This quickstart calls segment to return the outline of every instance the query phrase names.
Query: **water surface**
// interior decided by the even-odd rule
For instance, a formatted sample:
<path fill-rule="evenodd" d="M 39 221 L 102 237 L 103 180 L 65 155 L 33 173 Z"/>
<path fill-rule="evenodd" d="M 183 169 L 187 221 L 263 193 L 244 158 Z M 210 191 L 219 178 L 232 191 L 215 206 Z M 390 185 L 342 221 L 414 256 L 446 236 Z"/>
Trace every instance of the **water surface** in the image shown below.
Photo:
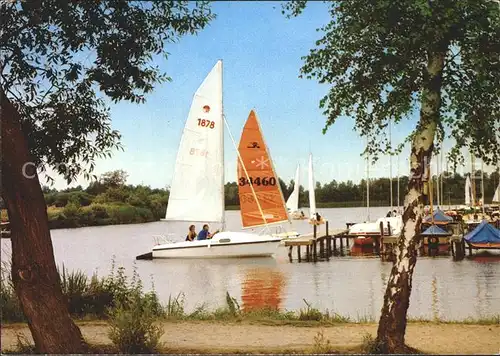
<path fill-rule="evenodd" d="M 185 294 L 186 310 L 192 310 L 203 303 L 210 307 L 215 307 L 225 304 L 226 290 L 245 308 L 257 308 L 266 305 L 296 310 L 305 307 L 304 299 L 316 307 L 355 317 L 378 317 L 382 306 L 385 284 L 390 273 L 391 263 L 381 261 L 377 258 L 331 258 L 329 262 L 307 263 L 288 262 L 286 248 L 280 248 L 276 258 L 197 260 L 169 260 L 135 261 L 135 256 L 150 251 L 153 243 L 153 235 L 170 233 L 170 240 L 183 240 L 187 232 L 187 224 L 156 222 L 155 223 L 51 230 L 57 265 L 64 264 L 70 270 L 79 269 L 89 274 L 96 271 L 101 275 L 108 274 L 113 258 L 117 266 L 124 266 L 130 275 L 135 264 L 146 288 L 150 288 L 152 279 L 161 300 L 166 301 L 170 295 Z M 451 257 L 423 258 L 418 260 L 415 272 L 409 314 L 414 317 L 457 319 L 469 317 L 482 317 L 500 314 L 500 261 L 452 261 Z M 366 215 L 366 208 L 339 208 L 319 210 L 329 220 L 331 228 L 344 228 L 346 222 L 360 222 Z M 226 225 L 228 230 L 241 231 L 240 211 L 228 211 Z M 311 226 L 305 221 L 294 221 L 293 228 L 301 233 L 310 232 Z M 2 259 L 10 257 L 10 240 L 2 239 Z M 370 209 L 372 219 L 385 215 L 389 208 Z"/>

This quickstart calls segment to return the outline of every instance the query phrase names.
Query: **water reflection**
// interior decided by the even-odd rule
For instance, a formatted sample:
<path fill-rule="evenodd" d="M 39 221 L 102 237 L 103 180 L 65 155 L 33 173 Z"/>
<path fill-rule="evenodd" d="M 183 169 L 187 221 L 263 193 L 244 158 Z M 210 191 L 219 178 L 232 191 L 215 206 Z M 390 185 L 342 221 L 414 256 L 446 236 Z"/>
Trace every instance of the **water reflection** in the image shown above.
<path fill-rule="evenodd" d="M 60 267 L 63 263 L 69 270 L 80 270 L 89 275 L 96 271 L 102 276 L 108 275 L 112 259 L 119 266 L 125 267 L 127 276 L 131 274 L 135 264 L 146 289 L 150 289 L 151 275 L 162 303 L 166 303 L 169 297 L 184 293 L 186 312 L 191 312 L 203 302 L 210 309 L 224 306 L 227 292 L 246 308 L 256 308 L 255 304 L 267 306 L 278 306 L 283 309 L 297 310 L 305 306 L 304 299 L 321 310 L 329 310 L 355 318 L 359 316 L 369 316 L 379 318 L 384 295 L 392 264 L 376 258 L 331 257 L 329 262 L 307 263 L 288 262 L 286 247 L 278 249 L 276 258 L 244 259 L 135 261 L 135 255 L 151 250 L 152 236 L 166 232 L 166 223 L 156 222 L 148 224 L 124 225 L 61 230 L 51 230 L 56 262 Z M 419 257 L 415 271 L 408 314 L 413 317 L 431 318 L 437 314 L 442 318 L 455 320 L 470 317 L 500 315 L 500 263 L 497 258 L 478 257 L 453 262 L 451 257 L 435 258 Z M 323 214 L 331 223 L 332 229 L 345 227 L 344 220 L 355 222 L 364 210 L 347 208 L 343 209 L 322 209 Z M 239 211 L 231 211 L 226 213 L 229 229 L 237 229 L 241 227 Z M 10 255 L 10 239 L 1 239 L 1 257 L 4 262 Z M 294 230 L 310 233 L 311 227 L 306 221 L 294 221 Z M 186 224 L 179 224 L 179 240 L 185 237 Z M 386 214 L 386 207 L 379 214 Z"/>
<path fill-rule="evenodd" d="M 256 268 L 247 270 L 244 280 L 242 282 L 242 293 L 241 297 L 242 301 L 242 310 L 247 311 L 262 309 L 280 309 L 282 305 L 283 295 L 286 283 L 285 275 L 280 271 L 267 268 Z"/>
<path fill-rule="evenodd" d="M 431 290 L 432 298 L 432 312 L 433 318 L 434 320 L 439 319 L 438 300 L 437 283 L 437 279 L 435 275 L 434 274 L 432 281 L 432 292 Z"/>

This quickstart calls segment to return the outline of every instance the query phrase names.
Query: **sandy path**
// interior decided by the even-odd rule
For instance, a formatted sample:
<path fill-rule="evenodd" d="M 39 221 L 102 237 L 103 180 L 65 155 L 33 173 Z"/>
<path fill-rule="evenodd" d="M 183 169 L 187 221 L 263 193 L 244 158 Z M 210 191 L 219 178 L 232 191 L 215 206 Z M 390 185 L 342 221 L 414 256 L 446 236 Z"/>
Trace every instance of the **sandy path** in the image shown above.
<path fill-rule="evenodd" d="M 336 326 L 320 327 L 273 326 L 250 324 L 240 324 L 201 322 L 166 322 L 164 325 L 165 333 L 162 338 L 167 347 L 179 351 L 220 352 L 229 351 L 259 351 L 310 350 L 314 343 L 314 338 L 319 331 L 323 331 L 323 336 L 329 340 L 334 349 L 347 350 L 361 343 L 363 336 L 367 333 L 376 334 L 376 324 L 340 324 Z M 500 354 L 500 325 L 483 326 L 477 325 L 443 324 L 417 324 L 411 323 L 408 327 L 406 339 L 409 345 L 426 352 L 440 354 Z M 107 325 L 103 322 L 80 323 L 80 327 L 86 339 L 94 343 L 110 343 L 107 334 Z M 16 333 L 22 333 L 30 337 L 29 329 L 24 325 L 10 325 L 1 327 L 2 349 L 11 349 L 15 347 L 16 339 Z"/>

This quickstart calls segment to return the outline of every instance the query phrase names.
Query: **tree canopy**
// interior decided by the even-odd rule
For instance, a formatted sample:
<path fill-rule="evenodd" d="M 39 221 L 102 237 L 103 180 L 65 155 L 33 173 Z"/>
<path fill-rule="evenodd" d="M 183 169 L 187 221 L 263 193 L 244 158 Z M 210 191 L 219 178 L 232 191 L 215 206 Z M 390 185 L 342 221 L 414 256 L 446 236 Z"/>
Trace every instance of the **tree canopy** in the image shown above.
<path fill-rule="evenodd" d="M 139 103 L 145 102 L 145 95 L 153 90 L 154 86 L 170 79 L 153 61 L 160 56 L 167 56 L 165 45 L 176 41 L 183 35 L 196 33 L 207 25 L 214 17 L 207 1 L 157 1 L 151 2 L 114 0 L 94 1 L 35 0 L 31 1 L 3 1 L 0 7 L 0 21 L 2 25 L 0 36 L 0 85 L 3 92 L 16 107 L 21 115 L 24 131 L 28 133 L 29 147 L 39 169 L 43 171 L 50 167 L 70 181 L 83 172 L 87 179 L 93 170 L 95 158 L 111 155 L 111 150 L 120 148 L 120 134 L 112 129 L 106 97 L 116 102 L 122 100 Z"/>
<path fill-rule="evenodd" d="M 319 30 L 322 36 L 304 59 L 305 63 L 301 70 L 302 75 L 328 85 L 330 89 L 319 104 L 327 118 L 323 133 L 342 115 L 354 117 L 356 130 L 368 140 L 366 151 L 375 159 L 382 152 L 392 151 L 391 142 L 387 141 L 386 128 L 391 121 L 397 123 L 415 117 L 414 130 L 406 139 L 411 142 L 410 173 L 403 217 L 403 228 L 393 248 L 395 259 L 387 285 L 376 339 L 377 352 L 394 353 L 415 353 L 405 342 L 406 324 L 418 247 L 421 242 L 421 226 L 424 202 L 430 196 L 429 169 L 433 153 L 439 150 L 444 138 L 454 140 L 454 147 L 447 155 L 454 164 L 463 159 L 460 149 L 465 148 L 488 164 L 498 164 L 500 156 L 500 60 L 500 2 L 488 0 L 383 0 L 379 1 L 344 0 L 327 3 L 331 20 Z M 307 1 L 284 3 L 284 10 L 290 16 L 297 16 L 305 9 Z"/>
<path fill-rule="evenodd" d="M 487 163 L 497 165 L 500 157 L 500 74 L 500 3 L 488 0 L 451 0 L 437 1 L 415 0 L 375 1 L 346 0 L 327 3 L 332 20 L 318 30 L 322 36 L 304 59 L 301 75 L 329 85 L 329 92 L 320 100 L 320 106 L 327 117 L 324 133 L 341 115 L 353 116 L 358 133 L 369 138 L 368 150 L 374 158 L 379 153 L 391 150 L 386 133 L 386 128 L 390 121 L 397 123 L 410 119 L 421 109 L 422 88 L 429 79 L 426 70 L 429 65 L 429 52 L 437 50 L 445 52 L 445 65 L 442 72 L 441 105 L 437 129 L 436 150 L 444 138 L 452 139 L 455 147 L 448 154 L 450 159 L 461 161 L 460 149 L 465 147 Z M 284 3 L 284 12 L 291 16 L 297 16 L 305 9 L 307 1 Z M 415 133 L 420 129 L 415 121 Z"/>

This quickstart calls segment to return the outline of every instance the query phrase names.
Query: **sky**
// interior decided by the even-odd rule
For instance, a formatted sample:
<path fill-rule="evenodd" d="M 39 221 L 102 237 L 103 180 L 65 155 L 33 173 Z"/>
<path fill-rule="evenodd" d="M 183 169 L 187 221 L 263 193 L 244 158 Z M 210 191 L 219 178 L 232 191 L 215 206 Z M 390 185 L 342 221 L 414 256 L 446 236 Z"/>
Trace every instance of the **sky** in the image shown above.
<path fill-rule="evenodd" d="M 121 132 L 124 151 L 115 151 L 112 157 L 97 161 L 94 173 L 98 175 L 111 170 L 124 169 L 129 175 L 127 184 L 144 184 L 158 189 L 170 185 L 179 143 L 194 93 L 219 58 L 224 62 L 223 85 L 224 112 L 237 142 L 250 110 L 255 109 L 260 120 L 264 136 L 278 175 L 286 181 L 293 179 L 297 163 L 301 165 L 301 184 L 307 183 L 307 164 L 310 151 L 313 155 L 315 181 L 326 183 L 332 180 L 357 182 L 366 177 L 366 162 L 360 155 L 364 149 L 365 141 L 353 129 L 354 120 L 341 117 L 323 136 L 325 117 L 319 108 L 319 101 L 327 92 L 328 87 L 311 80 L 297 78 L 303 62 L 301 57 L 307 55 L 321 35 L 316 29 L 327 23 L 330 19 L 323 3 L 310 2 L 303 14 L 296 18 L 288 19 L 281 13 L 281 2 L 213 2 L 212 8 L 217 18 L 198 34 L 184 37 L 174 44 L 167 44 L 168 60 L 157 60 L 157 65 L 171 77 L 172 81 L 157 86 L 153 93 L 149 94 L 145 104 L 120 103 L 111 105 L 112 128 Z M 225 181 L 236 181 L 236 151 L 227 133 L 225 137 Z M 391 127 L 393 144 L 401 143 L 414 126 L 416 118 Z M 388 177 L 390 173 L 390 159 L 387 155 L 370 167 L 370 177 Z M 408 147 L 399 157 L 392 157 L 392 174 L 408 174 Z M 58 176 L 53 187 L 60 189 L 68 187 L 64 180 Z M 70 185 L 88 186 L 88 182 L 82 177 Z"/>

